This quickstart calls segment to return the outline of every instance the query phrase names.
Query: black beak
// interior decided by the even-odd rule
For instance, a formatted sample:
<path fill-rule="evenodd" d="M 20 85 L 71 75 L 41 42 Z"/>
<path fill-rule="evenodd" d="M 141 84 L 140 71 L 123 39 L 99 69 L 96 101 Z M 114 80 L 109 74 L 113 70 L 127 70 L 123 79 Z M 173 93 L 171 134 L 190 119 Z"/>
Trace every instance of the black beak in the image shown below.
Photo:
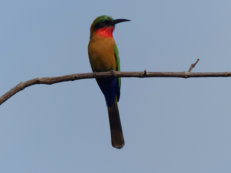
<path fill-rule="evenodd" d="M 122 22 L 127 22 L 131 20 L 125 19 L 116 19 L 112 21 L 114 25 Z"/>

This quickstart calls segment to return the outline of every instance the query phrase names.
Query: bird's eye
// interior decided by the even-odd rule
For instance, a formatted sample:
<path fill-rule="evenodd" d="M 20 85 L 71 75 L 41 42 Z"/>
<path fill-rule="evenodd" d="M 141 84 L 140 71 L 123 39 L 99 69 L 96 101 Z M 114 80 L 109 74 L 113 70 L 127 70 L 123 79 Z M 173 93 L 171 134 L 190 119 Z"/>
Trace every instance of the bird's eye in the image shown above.
<path fill-rule="evenodd" d="M 102 23 L 104 24 L 108 24 L 108 21 L 107 20 L 103 20 Z"/>
<path fill-rule="evenodd" d="M 112 25 L 111 22 L 112 21 L 107 20 L 104 20 L 100 21 L 100 22 L 96 24 L 94 28 L 97 29 L 101 28 Z"/>
<path fill-rule="evenodd" d="M 107 20 L 106 21 L 105 19 L 104 24 L 108 26 L 111 25 L 111 21 Z"/>

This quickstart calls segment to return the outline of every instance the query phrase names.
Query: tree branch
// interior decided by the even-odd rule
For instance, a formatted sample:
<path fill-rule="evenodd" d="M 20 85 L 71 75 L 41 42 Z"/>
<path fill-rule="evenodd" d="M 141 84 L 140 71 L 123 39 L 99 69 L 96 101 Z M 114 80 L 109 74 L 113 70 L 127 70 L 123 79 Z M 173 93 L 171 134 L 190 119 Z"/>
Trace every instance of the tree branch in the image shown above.
<path fill-rule="evenodd" d="M 116 71 L 108 72 L 86 73 L 84 73 L 74 74 L 56 77 L 50 77 L 36 78 L 23 82 L 21 82 L 4 94 L 0 97 L 0 105 L 6 101 L 11 97 L 20 91 L 30 86 L 38 84 L 42 84 L 51 85 L 57 83 L 71 81 L 83 79 L 97 78 L 116 77 L 129 77 L 144 78 L 157 77 L 168 78 L 172 77 L 177 78 L 191 78 L 212 77 L 231 77 L 231 72 L 189 72 L 191 71 L 183 72 L 147 72 L 145 69 L 144 72 L 120 72 Z M 194 66 L 192 68 L 196 65 L 199 60 L 197 60 L 195 64 L 190 66 Z"/>
<path fill-rule="evenodd" d="M 190 68 L 189 68 L 188 72 L 191 72 L 194 67 L 195 69 L 195 67 L 199 61 L 199 59 L 197 59 L 195 63 L 191 64 Z"/>

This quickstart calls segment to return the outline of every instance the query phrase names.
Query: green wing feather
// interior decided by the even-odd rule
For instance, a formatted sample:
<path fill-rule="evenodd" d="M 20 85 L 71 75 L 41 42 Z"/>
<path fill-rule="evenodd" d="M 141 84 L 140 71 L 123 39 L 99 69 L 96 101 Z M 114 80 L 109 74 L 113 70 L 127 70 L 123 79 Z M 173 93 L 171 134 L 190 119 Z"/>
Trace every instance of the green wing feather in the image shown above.
<path fill-rule="evenodd" d="M 118 49 L 115 43 L 114 48 L 114 53 L 116 61 L 116 71 L 120 71 L 120 61 Z M 118 78 L 118 90 L 117 101 L 119 101 L 120 95 L 121 82 L 121 78 L 119 76 Z"/>
<path fill-rule="evenodd" d="M 116 71 L 120 71 L 120 61 L 118 49 L 116 43 L 114 46 L 114 52 L 116 60 Z M 118 80 L 119 88 L 121 87 L 121 79 L 119 76 Z"/>

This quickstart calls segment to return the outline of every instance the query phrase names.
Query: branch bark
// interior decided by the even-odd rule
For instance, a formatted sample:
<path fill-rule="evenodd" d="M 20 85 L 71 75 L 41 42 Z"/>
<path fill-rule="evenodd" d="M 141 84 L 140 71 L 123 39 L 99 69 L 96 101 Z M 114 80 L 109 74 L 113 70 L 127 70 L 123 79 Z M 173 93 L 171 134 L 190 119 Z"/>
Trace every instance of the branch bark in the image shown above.
<path fill-rule="evenodd" d="M 148 78 L 152 77 L 171 78 L 169 77 L 176 78 L 188 78 L 217 77 L 231 77 L 231 72 L 189 72 L 191 71 L 183 72 L 147 72 L 145 69 L 144 72 L 120 72 L 116 71 L 106 72 L 88 73 L 84 73 L 74 74 L 62 76 L 54 77 L 50 77 L 36 78 L 23 82 L 21 82 L 4 94 L 0 97 L 0 105 L 6 101 L 14 95 L 20 91 L 30 86 L 38 84 L 42 84 L 51 85 L 57 83 L 63 82 L 72 81 L 83 79 L 97 78 L 116 77 L 125 77 Z M 197 62 L 193 64 L 195 64 L 194 67 Z"/>

